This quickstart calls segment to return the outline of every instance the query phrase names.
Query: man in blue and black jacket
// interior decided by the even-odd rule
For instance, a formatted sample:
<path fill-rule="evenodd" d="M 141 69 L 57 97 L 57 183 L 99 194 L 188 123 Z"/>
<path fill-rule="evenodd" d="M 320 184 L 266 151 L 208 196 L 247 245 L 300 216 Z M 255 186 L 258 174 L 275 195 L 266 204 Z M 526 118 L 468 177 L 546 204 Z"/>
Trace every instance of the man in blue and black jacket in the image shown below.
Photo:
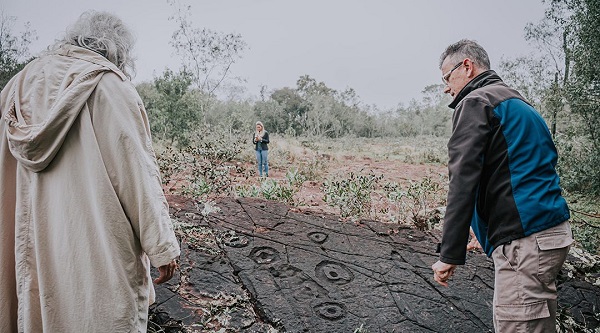
<path fill-rule="evenodd" d="M 495 269 L 494 306 L 494 326 L 497 332 L 555 332 L 556 302 L 556 277 L 566 258 L 570 245 L 573 241 L 569 221 L 569 209 L 559 186 L 559 178 L 556 172 L 557 153 L 546 123 L 537 111 L 516 91 L 507 86 L 495 72 L 491 70 L 487 53 L 478 43 L 468 40 L 462 40 L 449 46 L 441 56 L 440 61 L 444 91 L 454 98 L 449 107 L 454 108 L 452 135 L 448 143 L 449 159 L 449 188 L 439 260 L 432 266 L 435 281 L 446 286 L 457 265 L 464 265 L 470 226 L 488 256 L 493 257 Z"/>

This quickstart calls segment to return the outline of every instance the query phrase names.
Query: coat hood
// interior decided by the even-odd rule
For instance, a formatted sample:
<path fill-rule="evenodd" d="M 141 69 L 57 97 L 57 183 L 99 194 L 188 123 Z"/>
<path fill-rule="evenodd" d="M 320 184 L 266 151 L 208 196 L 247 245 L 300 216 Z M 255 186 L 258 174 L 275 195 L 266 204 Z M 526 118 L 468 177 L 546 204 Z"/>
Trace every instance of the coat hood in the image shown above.
<path fill-rule="evenodd" d="M 87 103 L 88 99 L 103 76 L 108 71 L 116 72 L 124 81 L 128 79 L 116 66 L 100 55 L 87 49 L 71 45 L 65 45 L 60 48 L 31 62 L 7 84 L 2 93 L 0 108 L 3 120 L 8 124 L 6 133 L 11 153 L 23 166 L 35 172 L 43 171 L 52 161 L 60 149 L 73 123 Z"/>

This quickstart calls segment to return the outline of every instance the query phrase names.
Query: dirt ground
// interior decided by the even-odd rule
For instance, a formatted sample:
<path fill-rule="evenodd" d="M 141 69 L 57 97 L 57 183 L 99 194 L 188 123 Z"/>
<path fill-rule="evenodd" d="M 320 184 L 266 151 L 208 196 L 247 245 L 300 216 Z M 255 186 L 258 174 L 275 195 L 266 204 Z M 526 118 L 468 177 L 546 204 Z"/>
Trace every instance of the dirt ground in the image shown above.
<path fill-rule="evenodd" d="M 389 183 L 396 183 L 404 186 L 411 181 L 419 181 L 425 177 L 429 177 L 440 184 L 442 191 L 436 195 L 440 199 L 445 199 L 447 174 L 447 167 L 440 163 L 409 163 L 395 159 L 388 159 L 374 158 L 367 156 L 355 156 L 340 154 L 339 155 L 317 156 L 317 158 L 323 158 L 324 162 L 314 178 L 304 181 L 298 192 L 294 196 L 295 210 L 329 214 L 340 214 L 339 208 L 330 206 L 323 199 L 324 195 L 323 182 L 330 180 L 346 179 L 352 173 L 356 175 L 366 175 L 371 174 L 382 177 L 378 183 L 380 188 Z M 256 176 L 256 166 L 250 162 L 244 162 L 243 167 L 247 172 L 234 174 L 234 185 L 253 186 L 259 187 L 267 179 Z M 301 168 L 309 161 L 295 160 L 295 164 L 276 164 L 270 166 L 269 179 L 285 183 L 286 179 L 286 173 L 292 168 Z M 383 200 L 381 191 L 375 191 L 372 195 L 373 203 L 372 211 L 379 212 L 388 209 L 390 212 L 389 201 Z M 375 213 L 369 217 L 386 223 L 390 220 L 390 216 Z M 432 202 L 428 204 L 433 208 L 439 206 L 440 202 Z"/>
<path fill-rule="evenodd" d="M 273 135 L 272 143 L 269 147 L 269 178 L 259 178 L 254 153 L 251 148 L 245 146 L 233 161 L 225 162 L 228 176 L 219 186 L 228 188 L 219 194 L 211 193 L 202 197 L 187 196 L 200 202 L 215 200 L 222 196 L 243 197 L 251 196 L 266 198 L 260 193 L 263 187 L 274 181 L 283 186 L 289 186 L 289 173 L 301 174 L 305 179 L 300 186 L 294 186 L 293 202 L 275 199 L 289 204 L 293 210 L 327 214 L 341 215 L 341 208 L 333 206 L 324 201 L 325 183 L 346 180 L 353 175 L 371 179 L 377 177 L 377 183 L 371 192 L 370 213 L 360 215 L 358 219 L 368 219 L 382 222 L 411 223 L 415 214 L 422 216 L 431 211 L 444 206 L 447 189 L 446 142 L 445 138 L 425 137 L 402 139 L 346 139 L 309 141 L 305 139 L 286 138 Z M 435 193 L 425 193 L 427 205 L 424 209 L 414 208 L 413 202 L 392 202 L 386 197 L 385 186 L 398 184 L 399 188 L 406 189 L 410 184 L 421 181 L 426 177 L 439 186 Z M 179 180 L 164 187 L 167 194 L 184 194 L 177 187 L 190 182 L 184 180 L 190 177 L 180 177 L 171 177 Z M 203 166 L 201 162 L 184 167 L 184 173 L 189 174 Z M 210 166 L 224 167 L 218 163 Z M 177 202 L 170 203 L 177 206 Z"/>

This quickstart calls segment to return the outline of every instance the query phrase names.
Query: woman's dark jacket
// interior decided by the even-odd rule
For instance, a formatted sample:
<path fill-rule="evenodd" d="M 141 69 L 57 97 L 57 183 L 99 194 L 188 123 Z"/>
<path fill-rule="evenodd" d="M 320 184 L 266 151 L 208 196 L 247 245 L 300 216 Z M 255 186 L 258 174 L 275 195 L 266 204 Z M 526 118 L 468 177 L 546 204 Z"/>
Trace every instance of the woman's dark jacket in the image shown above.
<path fill-rule="evenodd" d="M 253 143 L 255 146 L 255 150 L 268 150 L 269 136 L 268 132 L 266 130 L 261 141 L 255 141 L 255 138 L 253 134 Z"/>
<path fill-rule="evenodd" d="M 537 111 L 516 91 L 508 87 L 495 72 L 490 70 L 481 74 L 468 83 L 449 106 L 454 109 L 452 134 L 448 144 L 449 158 L 449 189 L 440 254 L 440 261 L 450 264 L 464 264 L 470 224 L 488 257 L 500 245 L 558 225 L 570 217 L 567 204 L 561 193 L 558 176 L 556 172 L 557 152 L 546 123 Z"/>

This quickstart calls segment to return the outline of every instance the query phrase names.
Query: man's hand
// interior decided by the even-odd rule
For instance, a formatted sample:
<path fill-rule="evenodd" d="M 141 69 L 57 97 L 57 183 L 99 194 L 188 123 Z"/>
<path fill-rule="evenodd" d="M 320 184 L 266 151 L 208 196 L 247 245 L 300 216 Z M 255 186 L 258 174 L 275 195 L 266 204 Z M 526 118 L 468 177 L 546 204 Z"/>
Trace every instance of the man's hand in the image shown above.
<path fill-rule="evenodd" d="M 476 237 L 472 229 L 470 229 L 470 233 L 471 239 L 469 243 L 467 245 L 467 251 L 475 250 L 482 251 L 483 251 L 482 247 Z"/>
<path fill-rule="evenodd" d="M 432 265 L 432 269 L 434 272 L 434 280 L 443 286 L 448 287 L 447 280 L 453 275 L 456 265 L 444 263 L 440 261 L 438 261 Z"/>
<path fill-rule="evenodd" d="M 173 277 L 175 271 L 178 267 L 178 266 L 175 259 L 173 259 L 170 263 L 162 266 L 158 267 L 158 270 L 160 274 L 160 276 L 152 281 L 156 284 L 161 284 L 168 281 L 169 280 Z"/>

